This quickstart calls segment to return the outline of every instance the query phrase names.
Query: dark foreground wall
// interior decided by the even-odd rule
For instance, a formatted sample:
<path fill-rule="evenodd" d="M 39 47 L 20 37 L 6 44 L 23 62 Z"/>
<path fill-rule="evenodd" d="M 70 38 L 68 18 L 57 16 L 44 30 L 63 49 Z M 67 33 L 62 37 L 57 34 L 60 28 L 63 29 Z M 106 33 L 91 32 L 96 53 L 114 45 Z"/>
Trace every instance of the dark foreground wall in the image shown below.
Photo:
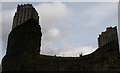
<path fill-rule="evenodd" d="M 41 37 L 42 35 L 40 26 L 38 22 L 31 18 L 32 19 L 30 19 L 26 22 L 13 29 L 10 33 L 8 39 L 7 53 L 6 54 L 2 60 L 2 70 L 5 71 L 11 71 L 32 70 L 34 68 L 32 64 L 34 64 L 34 56 L 39 55 L 41 42 L 39 41 L 41 41 Z"/>
<path fill-rule="evenodd" d="M 26 22 L 22 24 L 14 29 L 13 29 L 9 35 L 8 41 L 7 52 L 3 59 L 2 60 L 2 72 L 11 71 L 31 71 L 35 72 L 48 71 L 57 71 L 61 72 L 68 71 L 80 71 L 84 73 L 83 71 L 108 71 L 119 72 L 120 70 L 120 63 L 118 49 L 119 49 L 118 42 L 114 41 L 109 42 L 109 43 L 102 47 L 97 49 L 96 51 L 88 55 L 80 57 L 61 57 L 51 56 L 41 55 L 39 54 L 40 50 L 39 51 L 41 44 L 41 38 L 42 32 L 41 34 L 41 29 L 38 22 L 37 22 L 33 19 L 31 19 Z"/>

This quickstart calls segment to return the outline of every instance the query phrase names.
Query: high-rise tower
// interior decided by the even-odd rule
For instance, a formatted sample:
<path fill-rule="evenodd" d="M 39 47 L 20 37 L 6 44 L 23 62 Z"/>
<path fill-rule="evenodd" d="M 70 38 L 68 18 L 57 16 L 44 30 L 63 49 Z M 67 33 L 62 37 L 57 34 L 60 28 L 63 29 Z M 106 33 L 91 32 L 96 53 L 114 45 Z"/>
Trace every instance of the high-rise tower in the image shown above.
<path fill-rule="evenodd" d="M 17 26 L 21 24 L 31 18 L 34 18 L 38 23 L 39 21 L 39 17 L 37 12 L 33 6 L 31 5 L 33 4 L 27 4 L 21 5 L 23 4 L 19 5 L 18 4 L 17 10 L 14 17 L 13 22 L 13 24 L 12 29 L 13 29 Z"/>
<path fill-rule="evenodd" d="M 114 27 L 110 27 L 106 28 L 106 31 L 101 33 L 98 38 L 98 47 L 101 47 L 105 45 L 111 41 L 115 41 L 118 42 L 118 36 L 117 31 L 117 27 L 116 26 Z"/>
<path fill-rule="evenodd" d="M 41 30 L 41 28 L 39 24 L 39 17 L 37 12 L 34 7 L 30 4 L 25 4 L 23 5 L 18 5 L 17 9 L 17 13 L 16 11 L 13 21 L 13 31 L 12 29 L 10 33 L 9 33 L 7 45 L 6 53 L 2 60 L 2 72 L 4 73 L 5 70 L 5 72 L 12 71 L 19 71 L 17 72 L 24 71 L 34 71 L 35 67 L 35 63 L 36 57 L 38 57 L 40 55 L 41 39 L 42 35 Z"/>

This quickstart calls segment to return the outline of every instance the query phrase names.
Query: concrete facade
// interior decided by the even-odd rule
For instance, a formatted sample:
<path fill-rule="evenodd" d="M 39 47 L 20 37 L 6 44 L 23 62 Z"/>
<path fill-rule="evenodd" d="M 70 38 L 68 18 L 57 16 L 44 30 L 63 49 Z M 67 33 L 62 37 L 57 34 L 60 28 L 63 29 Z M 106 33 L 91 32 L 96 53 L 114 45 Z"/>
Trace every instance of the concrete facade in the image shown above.
<path fill-rule="evenodd" d="M 117 31 L 117 27 L 116 26 L 114 27 L 110 27 L 106 28 L 106 31 L 101 33 L 98 38 L 98 47 L 101 47 L 105 45 L 109 42 L 111 41 L 115 41 L 118 42 L 118 36 Z"/>
<path fill-rule="evenodd" d="M 32 5 L 33 4 L 26 4 L 22 5 L 23 4 L 19 5 L 18 4 L 17 10 L 13 19 L 13 24 L 12 29 L 13 29 L 17 26 L 21 24 L 31 18 L 34 18 L 38 23 L 39 21 L 39 17 L 37 11 L 35 9 Z"/>

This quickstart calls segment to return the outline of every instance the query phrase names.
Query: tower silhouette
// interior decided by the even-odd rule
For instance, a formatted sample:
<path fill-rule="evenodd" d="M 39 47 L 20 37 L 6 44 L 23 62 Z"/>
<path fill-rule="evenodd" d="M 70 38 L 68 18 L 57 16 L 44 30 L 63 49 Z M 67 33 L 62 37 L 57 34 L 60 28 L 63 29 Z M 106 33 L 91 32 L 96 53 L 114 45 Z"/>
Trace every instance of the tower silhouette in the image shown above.
<path fill-rule="evenodd" d="M 107 27 L 105 32 L 103 32 L 99 35 L 98 40 L 98 47 L 101 47 L 105 45 L 111 41 L 115 41 L 118 42 L 118 37 L 117 30 L 117 26 L 113 27 Z"/>
<path fill-rule="evenodd" d="M 36 58 L 35 60 L 35 58 L 39 55 L 40 55 L 41 38 L 42 34 L 41 32 L 41 28 L 39 24 L 39 17 L 37 12 L 34 7 L 30 4 L 25 4 L 23 5 L 18 5 L 17 9 L 17 13 L 16 11 L 13 21 L 13 25 L 12 30 L 9 35 L 8 38 L 7 48 L 6 55 L 3 57 L 2 62 L 2 69 L 3 73 L 5 71 L 32 71 L 36 68 L 33 66 L 35 63 Z"/>
<path fill-rule="evenodd" d="M 13 24 L 12 29 L 13 29 L 17 26 L 23 23 L 28 20 L 28 19 L 33 18 L 38 22 L 39 22 L 39 17 L 37 12 L 33 6 L 31 5 L 33 4 L 26 4 L 22 5 L 23 4 L 19 5 L 18 4 L 17 10 L 14 16 L 13 20 Z"/>

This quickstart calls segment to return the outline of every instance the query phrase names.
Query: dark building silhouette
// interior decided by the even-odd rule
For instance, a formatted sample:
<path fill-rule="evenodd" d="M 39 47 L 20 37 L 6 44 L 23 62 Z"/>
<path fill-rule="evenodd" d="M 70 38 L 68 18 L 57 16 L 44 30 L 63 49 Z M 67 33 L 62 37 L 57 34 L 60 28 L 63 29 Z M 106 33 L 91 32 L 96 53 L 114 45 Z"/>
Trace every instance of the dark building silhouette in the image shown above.
<path fill-rule="evenodd" d="M 31 5 L 33 4 L 26 4 L 22 5 L 18 5 L 17 9 L 17 13 L 16 11 L 13 21 L 13 24 L 12 29 L 26 21 L 31 18 L 33 18 L 37 21 L 39 22 L 39 17 L 37 12 L 33 6 Z"/>
<path fill-rule="evenodd" d="M 118 42 L 117 28 L 116 26 L 112 28 L 113 27 L 110 27 L 106 28 L 106 31 L 101 33 L 101 35 L 99 35 L 98 40 L 98 46 L 101 47 L 107 44 L 107 43 L 111 41 L 115 41 Z"/>
<path fill-rule="evenodd" d="M 42 34 L 41 32 L 41 28 L 38 21 L 33 17 L 31 17 L 31 18 L 24 22 L 19 25 L 12 30 L 9 35 L 8 40 L 7 51 L 5 56 L 3 57 L 2 62 L 2 71 L 3 73 L 7 71 L 18 71 L 16 72 L 23 71 L 29 71 L 43 73 L 40 71 L 56 71 L 60 72 L 73 71 L 79 71 L 84 73 L 84 72 L 88 71 L 92 72 L 90 71 L 99 71 L 103 72 L 103 71 L 108 73 L 113 72 L 113 73 L 120 72 L 120 61 L 119 48 L 118 41 L 114 40 L 112 40 L 108 42 L 101 46 L 92 53 L 88 55 L 85 55 L 85 56 L 81 54 L 80 57 L 59 57 L 55 56 L 43 55 L 39 54 L 41 45 L 41 38 Z M 114 36 L 113 33 L 115 32 L 108 32 L 112 35 L 110 36 Z M 116 34 L 117 30 L 115 33 Z M 112 30 L 111 28 L 110 30 Z M 108 35 L 107 37 L 109 37 Z M 104 41 L 103 39 L 102 41 Z M 102 43 L 101 41 L 100 43 Z"/>

